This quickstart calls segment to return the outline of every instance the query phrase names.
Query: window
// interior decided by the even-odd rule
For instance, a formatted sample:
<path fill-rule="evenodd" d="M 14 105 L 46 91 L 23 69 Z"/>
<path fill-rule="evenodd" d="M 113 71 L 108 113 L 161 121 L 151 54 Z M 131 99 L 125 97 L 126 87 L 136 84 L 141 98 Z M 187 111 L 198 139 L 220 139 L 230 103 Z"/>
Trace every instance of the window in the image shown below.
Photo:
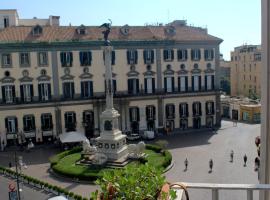
<path fill-rule="evenodd" d="M 83 52 L 79 52 L 80 60 L 80 65 L 83 66 L 89 66 L 91 65 L 92 57 L 92 52 L 90 51 L 87 51 Z"/>
<path fill-rule="evenodd" d="M 180 117 L 188 117 L 189 116 L 188 105 L 187 103 L 181 103 L 179 106 L 179 113 Z"/>
<path fill-rule="evenodd" d="M 72 52 L 61 52 L 60 55 L 61 63 L 62 67 L 71 67 L 72 65 L 73 60 L 73 56 Z"/>
<path fill-rule="evenodd" d="M 205 49 L 204 52 L 204 56 L 205 60 L 213 60 L 214 56 L 214 50 L 212 49 Z"/>
<path fill-rule="evenodd" d="M 131 122 L 136 122 L 140 121 L 140 115 L 139 108 L 137 107 L 131 107 L 130 109 L 129 107 L 130 121 Z"/>
<path fill-rule="evenodd" d="M 195 102 L 195 104 L 194 102 L 192 106 L 193 110 L 193 116 L 198 116 L 202 115 L 201 108 L 201 103 L 199 102 Z"/>
<path fill-rule="evenodd" d="M 193 76 L 192 77 L 192 91 L 200 91 L 201 89 L 201 76 L 195 75 Z"/>
<path fill-rule="evenodd" d="M 154 115 L 156 115 L 155 106 L 146 106 L 146 119 L 147 121 L 151 120 L 155 120 L 156 116 Z"/>
<path fill-rule="evenodd" d="M 20 53 L 20 65 L 23 66 L 30 66 L 29 53 Z"/>
<path fill-rule="evenodd" d="M 261 53 L 255 53 L 254 56 L 254 60 L 257 61 L 261 61 Z"/>
<path fill-rule="evenodd" d="M 32 32 L 33 36 L 38 36 L 42 34 L 42 30 L 43 31 L 41 26 L 37 25 L 33 28 Z"/>
<path fill-rule="evenodd" d="M 34 93 L 33 92 L 33 85 L 31 84 L 22 84 L 24 85 L 20 85 L 21 100 L 24 102 L 31 102 L 33 98 Z"/>
<path fill-rule="evenodd" d="M 127 53 L 127 60 L 128 64 L 137 64 L 138 57 L 138 53 L 137 50 L 128 50 Z"/>
<path fill-rule="evenodd" d="M 38 84 L 39 100 L 42 101 L 46 101 L 51 100 L 51 84 L 49 83 L 40 83 Z"/>
<path fill-rule="evenodd" d="M 128 79 L 128 93 L 131 94 L 139 94 L 139 79 L 135 78 L 131 79 Z"/>
<path fill-rule="evenodd" d="M 165 77 L 164 80 L 164 86 L 165 92 L 169 92 L 167 93 L 171 92 L 174 92 L 174 77 Z"/>
<path fill-rule="evenodd" d="M 205 106 L 206 114 L 209 115 L 213 115 L 214 113 L 214 102 L 206 102 Z"/>
<path fill-rule="evenodd" d="M 167 49 L 163 50 L 163 55 L 164 61 L 170 61 L 174 60 L 174 50 L 172 49 Z"/>
<path fill-rule="evenodd" d="M 254 76 L 254 81 L 256 84 L 256 76 Z"/>
<path fill-rule="evenodd" d="M 249 70 L 251 73 L 251 63 L 249 66 Z"/>
<path fill-rule="evenodd" d="M 144 58 L 144 63 L 147 64 L 153 64 L 154 62 L 154 50 L 144 50 L 143 54 Z"/>
<path fill-rule="evenodd" d="M 81 97 L 84 98 L 88 98 L 93 96 L 93 82 L 91 81 L 82 81 L 81 84 Z"/>
<path fill-rule="evenodd" d="M 181 92 L 187 92 L 188 90 L 188 76 L 181 76 L 179 77 L 178 78 L 178 91 Z"/>
<path fill-rule="evenodd" d="M 44 66 L 48 65 L 48 56 L 47 52 L 38 52 L 38 60 L 39 66 Z"/>
<path fill-rule="evenodd" d="M 10 67 L 12 64 L 11 54 L 2 54 L 2 67 Z"/>
<path fill-rule="evenodd" d="M 13 103 L 15 100 L 15 86 L 13 85 L 4 85 L 6 86 L 2 86 L 2 99 L 4 103 Z"/>
<path fill-rule="evenodd" d="M 214 88 L 214 75 L 205 75 L 205 90 L 213 90 Z"/>
<path fill-rule="evenodd" d="M 165 111 L 166 115 L 166 118 L 169 119 L 174 119 L 175 117 L 175 106 L 172 104 L 167 104 L 165 109 L 166 113 Z"/>
<path fill-rule="evenodd" d="M 8 135 L 9 134 L 16 134 L 18 131 L 18 125 L 17 118 L 15 117 L 9 117 L 5 118 L 5 127 Z"/>
<path fill-rule="evenodd" d="M 24 132 L 31 132 L 35 131 L 36 127 L 35 126 L 35 119 L 33 115 L 25 115 L 23 118 L 23 128 Z"/>
<path fill-rule="evenodd" d="M 94 113 L 95 112 L 91 111 L 87 110 L 89 111 L 84 111 L 83 114 L 83 123 L 86 125 L 84 126 L 94 126 Z M 91 127 L 93 128 L 95 127 Z"/>
<path fill-rule="evenodd" d="M 178 60 L 184 61 L 188 59 L 188 51 L 185 49 L 179 49 L 178 51 L 177 49 L 177 54 Z"/>
<path fill-rule="evenodd" d="M 9 26 L 9 17 L 5 16 L 7 17 L 4 17 L 3 21 L 4 19 L 4 23 L 2 24 L 4 24 L 4 28 L 10 27 Z"/>
<path fill-rule="evenodd" d="M 192 49 L 191 52 L 191 59 L 194 60 L 200 60 L 201 58 L 201 54 L 200 49 Z"/>
<path fill-rule="evenodd" d="M 63 84 L 63 94 L 65 99 L 72 99 L 74 96 L 74 92 L 75 94 L 74 89 L 74 83 L 72 82 L 66 82 L 64 83 Z"/>
<path fill-rule="evenodd" d="M 66 132 L 75 131 L 76 131 L 76 113 L 74 112 L 66 112 L 64 116 L 65 120 L 65 124 Z"/>
<path fill-rule="evenodd" d="M 41 114 L 41 130 L 44 131 L 49 131 L 53 129 L 53 125 L 52 116 L 50 113 L 43 113 L 45 114 Z"/>
<path fill-rule="evenodd" d="M 154 78 L 148 77 L 150 78 L 146 78 L 144 79 L 145 93 L 150 94 L 155 92 L 155 78 Z"/>

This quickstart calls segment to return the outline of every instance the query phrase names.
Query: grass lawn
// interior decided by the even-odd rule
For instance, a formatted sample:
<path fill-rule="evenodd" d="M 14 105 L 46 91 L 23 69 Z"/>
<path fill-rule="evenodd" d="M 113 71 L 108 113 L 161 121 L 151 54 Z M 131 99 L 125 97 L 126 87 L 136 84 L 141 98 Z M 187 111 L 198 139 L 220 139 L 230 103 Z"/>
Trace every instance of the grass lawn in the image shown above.
<path fill-rule="evenodd" d="M 91 181 L 97 179 L 97 178 L 102 176 L 103 172 L 109 170 L 113 170 L 113 169 L 90 166 L 83 165 L 79 165 L 75 164 L 81 158 L 81 154 L 80 152 L 76 152 L 65 156 L 52 166 L 53 170 L 57 173 L 73 178 L 78 178 L 82 180 L 86 180 Z M 158 168 L 164 169 L 163 165 L 165 158 L 164 154 L 155 152 L 154 150 L 146 149 L 145 151 L 146 155 L 146 159 L 149 164 L 154 166 Z M 127 165 L 132 165 L 140 163 L 136 161 L 137 162 L 132 162 Z"/>

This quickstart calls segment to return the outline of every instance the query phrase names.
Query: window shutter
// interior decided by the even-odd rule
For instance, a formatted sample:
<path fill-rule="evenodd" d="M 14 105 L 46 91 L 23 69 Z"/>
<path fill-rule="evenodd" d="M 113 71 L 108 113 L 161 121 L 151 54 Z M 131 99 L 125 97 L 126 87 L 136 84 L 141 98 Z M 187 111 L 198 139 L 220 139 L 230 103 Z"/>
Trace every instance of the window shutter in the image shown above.
<path fill-rule="evenodd" d="M 92 98 L 93 94 L 93 83 L 94 82 L 90 81 L 90 95 Z"/>
<path fill-rule="evenodd" d="M 20 89 L 21 101 L 24 101 L 24 94 L 23 85 L 20 85 Z"/>
<path fill-rule="evenodd" d="M 208 102 L 205 103 L 205 108 L 206 114 L 209 114 L 208 106 Z"/>
<path fill-rule="evenodd" d="M 112 63 L 110 64 L 115 65 L 115 51 L 112 51 Z"/>
<path fill-rule="evenodd" d="M 129 108 L 129 117 L 131 123 L 132 121 L 132 108 Z"/>
<path fill-rule="evenodd" d="M 172 106 L 173 110 L 172 108 L 173 112 L 173 117 L 175 117 L 175 106 L 173 104 Z"/>
<path fill-rule="evenodd" d="M 175 91 L 174 86 L 174 77 L 171 78 L 172 86 L 172 92 L 174 92 Z"/>
<path fill-rule="evenodd" d="M 199 114 L 202 115 L 201 104 L 200 102 L 199 105 Z"/>
<path fill-rule="evenodd" d="M 189 51 L 185 50 L 185 60 L 189 59 L 188 58 L 188 52 Z"/>
<path fill-rule="evenodd" d="M 81 97 L 84 97 L 85 95 L 84 88 L 84 84 L 85 83 L 81 82 Z"/>
<path fill-rule="evenodd" d="M 139 93 L 139 79 L 136 79 L 136 91 L 138 95 Z"/>
<path fill-rule="evenodd" d="M 153 118 L 155 121 L 156 117 L 156 109 L 154 105 L 153 107 Z"/>
<path fill-rule="evenodd" d="M 153 65 L 154 61 L 154 50 L 151 50 L 151 62 Z"/>
<path fill-rule="evenodd" d="M 155 93 L 155 78 L 152 78 L 152 93 Z"/>
<path fill-rule="evenodd" d="M 65 122 L 65 128 L 68 128 L 68 124 L 67 113 L 64 114 Z"/>
<path fill-rule="evenodd" d="M 62 66 L 64 65 L 64 53 L 62 51 L 60 54 L 60 58 Z"/>
<path fill-rule="evenodd" d="M 205 48 L 204 53 L 204 59 L 207 60 L 208 56 L 208 52 Z"/>
<path fill-rule="evenodd" d="M 8 132 L 8 118 L 5 118 L 5 127 Z"/>
<path fill-rule="evenodd" d="M 193 116 L 195 116 L 196 112 L 195 111 L 195 102 L 194 104 L 193 102 L 192 107 Z"/>
<path fill-rule="evenodd" d="M 144 78 L 144 92 L 147 93 L 147 78 Z"/>
<path fill-rule="evenodd" d="M 48 83 L 48 97 L 50 101 L 51 99 L 51 85 L 52 84 Z"/>
<path fill-rule="evenodd" d="M 83 52 L 79 52 L 80 61 L 80 65 L 83 66 L 84 65 L 83 60 Z"/>
<path fill-rule="evenodd" d="M 169 114 L 169 105 L 166 105 L 165 109 L 166 111 L 166 118 L 168 118 Z"/>
<path fill-rule="evenodd" d="M 188 92 L 188 76 L 185 76 L 185 91 Z"/>
<path fill-rule="evenodd" d="M 137 64 L 138 56 L 138 52 L 139 51 L 135 50 L 135 62 L 133 63 Z"/>
<path fill-rule="evenodd" d="M 181 50 L 177 50 L 177 56 L 178 60 L 181 60 L 182 58 L 182 54 Z"/>
<path fill-rule="evenodd" d="M 213 60 L 214 56 L 214 50 L 212 48 L 211 53 L 211 60 Z"/>
<path fill-rule="evenodd" d="M 16 97 L 15 88 L 14 84 L 12 87 L 12 101 L 14 102 Z"/>
<path fill-rule="evenodd" d="M 163 56 L 164 60 L 167 60 L 168 56 L 168 54 L 167 50 L 163 50 Z"/>
<path fill-rule="evenodd" d="M 5 91 L 5 86 L 2 86 L 2 101 L 5 102 L 6 102 Z"/>
<path fill-rule="evenodd" d="M 71 98 L 73 98 L 75 93 L 74 84 L 72 81 L 71 86 Z"/>
<path fill-rule="evenodd" d="M 166 93 L 167 91 L 167 78 L 165 76 L 164 81 L 164 89 Z"/>
<path fill-rule="evenodd" d="M 92 52 L 90 50 L 88 53 L 89 58 L 88 56 L 89 61 L 89 65 L 91 65 L 92 59 Z"/>
<path fill-rule="evenodd" d="M 72 52 L 69 52 L 70 56 L 70 66 L 72 66 L 73 60 L 73 56 Z"/>
<path fill-rule="evenodd" d="M 194 76 L 192 76 L 192 91 L 194 91 Z"/>
<path fill-rule="evenodd" d="M 74 123 L 78 122 L 76 120 L 76 113 L 74 111 L 73 115 Z"/>
<path fill-rule="evenodd" d="M 117 84 L 116 80 L 112 80 L 113 84 L 113 92 L 114 94 L 117 90 Z"/>
<path fill-rule="evenodd" d="M 198 60 L 202 59 L 201 58 L 201 51 L 202 50 L 198 49 L 198 57 L 199 59 Z"/>
<path fill-rule="evenodd" d="M 186 117 L 189 117 L 189 108 L 187 102 L 186 105 Z"/>
<path fill-rule="evenodd" d="M 42 98 L 41 89 L 41 84 L 38 84 L 38 91 L 39 99 L 41 102 Z"/>
<path fill-rule="evenodd" d="M 214 102 L 211 102 L 212 106 L 211 104 L 212 108 L 212 114 L 216 113 L 215 112 L 215 109 Z"/>
<path fill-rule="evenodd" d="M 35 124 L 35 117 L 33 116 L 32 115 L 31 119 L 33 127 L 31 127 L 35 130 L 36 129 Z"/>
<path fill-rule="evenodd" d="M 211 78 L 212 86 L 213 91 L 215 88 L 214 75 L 212 75 Z"/>
<path fill-rule="evenodd" d="M 30 87 L 30 91 L 31 101 L 32 101 L 34 94 L 33 89 L 33 85 L 31 83 Z"/>
<path fill-rule="evenodd" d="M 17 117 L 14 118 L 15 124 L 15 129 L 17 133 L 18 131 L 18 122 Z"/>
<path fill-rule="evenodd" d="M 133 90 L 133 79 L 128 79 L 128 93 L 131 94 Z"/>
<path fill-rule="evenodd" d="M 194 60 L 194 50 L 191 50 L 191 59 Z"/>
<path fill-rule="evenodd" d="M 174 50 L 171 50 L 171 60 L 174 60 Z"/>
<path fill-rule="evenodd" d="M 149 110 L 149 106 L 147 106 L 145 110 L 146 112 L 146 119 L 148 120 L 150 117 Z"/>
<path fill-rule="evenodd" d="M 139 107 L 136 108 L 137 116 L 137 121 L 140 121 L 140 112 Z"/>
<path fill-rule="evenodd" d="M 199 85 L 199 91 L 201 91 L 201 76 L 198 77 Z"/>
<path fill-rule="evenodd" d="M 143 52 L 144 64 L 147 64 L 146 60 L 147 60 L 146 56 L 147 58 L 146 54 L 147 56 L 147 51 L 145 49 Z"/>
<path fill-rule="evenodd" d="M 130 51 L 128 49 L 127 54 L 127 63 L 130 64 Z"/>

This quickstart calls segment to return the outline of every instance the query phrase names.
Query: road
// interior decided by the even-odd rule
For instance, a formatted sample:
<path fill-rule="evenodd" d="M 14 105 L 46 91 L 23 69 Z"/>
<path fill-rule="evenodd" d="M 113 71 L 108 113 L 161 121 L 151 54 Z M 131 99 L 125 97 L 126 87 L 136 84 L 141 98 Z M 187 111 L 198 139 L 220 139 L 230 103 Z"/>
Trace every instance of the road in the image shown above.
<path fill-rule="evenodd" d="M 165 173 L 166 177 L 169 182 L 181 181 L 186 182 L 226 183 L 250 183 L 254 184 L 258 183 L 257 174 L 254 170 L 254 160 L 256 156 L 256 148 L 254 142 L 255 137 L 260 134 L 260 125 L 251 125 L 238 122 L 237 127 L 233 127 L 233 123 L 229 121 L 222 121 L 222 128 L 215 132 L 209 130 L 205 132 L 200 131 L 181 134 L 174 133 L 168 136 L 163 136 L 157 139 L 163 139 L 168 141 L 168 148 L 173 156 L 174 165 L 172 169 Z M 58 185 L 88 198 L 91 192 L 97 189 L 96 185 L 81 184 L 52 176 L 48 171 L 49 166 L 48 157 L 60 151 L 49 146 L 32 150 L 30 153 L 20 152 L 28 166 L 24 173 L 54 184 Z M 237 200 L 241 200 L 246 198 L 246 191 L 220 191 L 220 200 L 226 200 L 230 199 Z M 195 190 L 189 190 L 191 199 L 200 200 L 209 200 L 211 195 L 211 191 Z M 0 164 L 7 166 L 9 161 L 12 161 L 13 151 L 0 152 Z M 209 159 L 212 158 L 214 163 L 213 172 L 209 174 Z M 243 167 L 243 157 L 245 153 L 248 156 L 247 167 Z M 184 171 L 184 161 L 187 157 L 189 161 L 188 171 Z M 234 151 L 234 163 L 229 162 L 231 149 Z M 254 200 L 259 196 L 255 191 Z"/>

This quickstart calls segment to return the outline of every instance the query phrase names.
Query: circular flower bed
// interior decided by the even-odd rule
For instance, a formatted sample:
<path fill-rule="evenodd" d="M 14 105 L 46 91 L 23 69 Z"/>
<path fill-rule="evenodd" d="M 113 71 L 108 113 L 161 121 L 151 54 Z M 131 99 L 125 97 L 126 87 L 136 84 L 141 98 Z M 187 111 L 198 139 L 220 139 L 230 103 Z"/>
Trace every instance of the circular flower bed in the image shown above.
<path fill-rule="evenodd" d="M 55 173 L 68 177 L 81 180 L 92 181 L 96 180 L 96 179 L 101 177 L 105 171 L 115 170 L 114 169 L 95 166 L 91 166 L 75 164 L 81 159 L 81 152 L 83 148 L 77 147 L 71 150 L 65 151 L 50 158 L 51 167 Z M 128 165 L 140 164 L 144 164 L 146 163 L 162 170 L 166 169 L 171 163 L 172 157 L 169 151 L 165 150 L 158 146 L 154 145 L 149 145 L 147 144 L 145 149 L 146 157 L 130 163 Z"/>

